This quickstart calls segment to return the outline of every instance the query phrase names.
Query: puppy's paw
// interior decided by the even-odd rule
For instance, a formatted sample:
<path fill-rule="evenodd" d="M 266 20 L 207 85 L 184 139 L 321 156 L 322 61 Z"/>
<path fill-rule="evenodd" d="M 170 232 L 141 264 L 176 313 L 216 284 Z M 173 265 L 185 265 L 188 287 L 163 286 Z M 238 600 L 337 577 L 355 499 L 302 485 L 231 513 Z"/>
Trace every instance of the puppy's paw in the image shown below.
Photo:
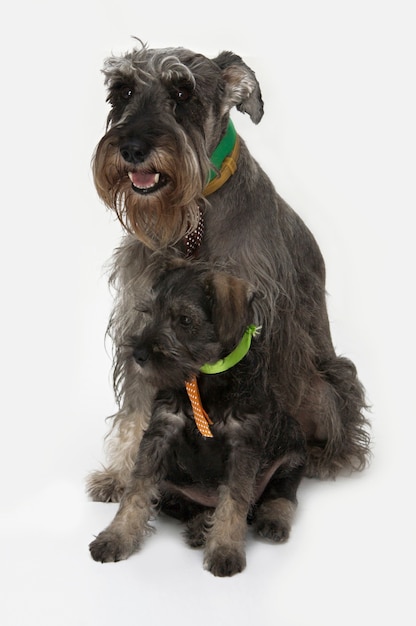
<path fill-rule="evenodd" d="M 211 572 L 214 576 L 223 577 L 227 577 L 232 576 L 243 571 L 246 565 L 246 559 L 244 551 L 240 551 L 230 547 L 219 547 L 213 551 L 206 554 L 204 561 L 204 568 Z"/>
<path fill-rule="evenodd" d="M 291 527 L 284 522 L 278 520 L 264 519 L 262 520 L 258 520 L 256 524 L 256 531 L 259 536 L 265 539 L 271 540 L 276 543 L 284 543 L 289 539 Z"/>
<path fill-rule="evenodd" d="M 139 547 L 137 541 L 136 545 L 130 538 L 125 538 L 120 534 L 111 530 L 106 530 L 101 532 L 94 541 L 90 543 L 89 548 L 92 558 L 96 561 L 103 562 L 116 562 L 127 558 Z"/>
<path fill-rule="evenodd" d="M 255 518 L 255 530 L 260 537 L 270 540 L 276 543 L 283 543 L 287 541 L 290 535 L 291 527 L 297 504 L 283 497 L 264 502 L 259 508 Z"/>
<path fill-rule="evenodd" d="M 208 531 L 211 525 L 211 514 L 204 512 L 197 515 L 188 521 L 184 534 L 187 544 L 193 548 L 198 548 L 205 545 Z"/>

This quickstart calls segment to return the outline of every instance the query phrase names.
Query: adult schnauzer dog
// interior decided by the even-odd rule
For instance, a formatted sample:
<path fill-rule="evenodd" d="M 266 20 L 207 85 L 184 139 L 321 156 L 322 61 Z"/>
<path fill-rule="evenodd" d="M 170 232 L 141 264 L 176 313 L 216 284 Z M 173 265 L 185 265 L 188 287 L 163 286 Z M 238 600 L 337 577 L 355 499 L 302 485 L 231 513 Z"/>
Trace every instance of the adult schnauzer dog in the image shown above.
<path fill-rule="evenodd" d="M 267 387 L 268 342 L 250 338 L 257 331 L 253 323 L 253 295 L 251 287 L 239 278 L 205 269 L 196 262 L 177 262 L 158 281 L 148 299 L 141 302 L 136 328 L 125 347 L 124 359 L 132 365 L 137 377 L 151 383 L 157 390 L 150 419 L 141 441 L 134 467 L 122 497 L 118 513 L 111 524 L 89 545 L 94 560 L 105 562 L 125 559 L 137 549 L 150 529 L 148 522 L 158 501 L 162 509 L 187 522 L 186 538 L 192 547 L 205 545 L 204 566 L 216 576 L 231 576 L 245 568 L 245 541 L 248 517 L 261 536 L 279 542 L 287 540 L 296 503 L 296 491 L 302 475 L 305 459 L 305 440 L 299 423 L 281 411 L 274 389 Z"/>
<path fill-rule="evenodd" d="M 132 335 L 140 335 L 137 310 L 152 285 L 158 283 L 158 264 L 151 261 L 155 253 L 209 263 L 213 269 L 231 274 L 251 284 L 256 293 L 251 323 L 262 329 L 256 341 L 262 346 L 261 386 L 277 400 L 280 415 L 291 415 L 299 425 L 307 442 L 305 474 L 310 477 L 329 478 L 343 471 L 362 470 L 369 458 L 369 438 L 364 393 L 352 361 L 336 355 L 330 335 L 325 296 L 325 267 L 318 245 L 305 224 L 277 193 L 271 181 L 251 155 L 243 139 L 238 136 L 229 115 L 234 106 L 257 124 L 263 116 L 262 94 L 254 72 L 234 52 L 221 52 L 214 60 L 182 48 L 152 49 L 142 46 L 122 56 L 108 58 L 103 68 L 111 108 L 106 132 L 97 147 L 93 162 L 94 181 L 100 197 L 117 215 L 126 232 L 114 256 L 110 281 L 116 291 L 115 307 L 108 328 L 114 344 L 114 387 L 119 406 L 108 441 L 108 465 L 90 475 L 87 489 L 94 500 L 118 502 L 134 470 L 140 442 L 148 426 L 157 385 L 139 371 L 130 345 Z"/>

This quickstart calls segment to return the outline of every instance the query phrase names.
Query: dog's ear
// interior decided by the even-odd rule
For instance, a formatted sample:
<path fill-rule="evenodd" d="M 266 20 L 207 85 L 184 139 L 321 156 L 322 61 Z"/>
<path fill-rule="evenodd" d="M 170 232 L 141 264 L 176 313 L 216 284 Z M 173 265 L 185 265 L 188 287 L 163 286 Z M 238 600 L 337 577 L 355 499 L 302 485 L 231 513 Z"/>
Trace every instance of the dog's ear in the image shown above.
<path fill-rule="evenodd" d="M 253 323 L 252 314 L 252 303 L 254 296 L 254 289 L 245 281 L 234 276 L 223 273 L 213 272 L 207 276 L 205 287 L 212 301 L 212 317 L 215 328 L 221 343 L 226 347 L 234 347 L 241 338 L 244 331 L 248 324 Z"/>
<path fill-rule="evenodd" d="M 169 254 L 169 255 L 164 251 L 157 251 L 153 252 L 147 264 L 147 270 L 153 275 L 158 275 L 159 277 L 171 271 L 189 266 L 189 261 L 182 257 L 176 257 Z"/>
<path fill-rule="evenodd" d="M 238 110 L 244 113 L 248 113 L 251 119 L 255 124 L 259 123 L 263 115 L 263 103 L 260 86 L 253 71 L 247 66 L 239 56 L 231 52 L 223 51 L 212 61 L 220 67 L 225 83 L 226 96 L 225 103 L 228 112 L 235 105 Z"/>

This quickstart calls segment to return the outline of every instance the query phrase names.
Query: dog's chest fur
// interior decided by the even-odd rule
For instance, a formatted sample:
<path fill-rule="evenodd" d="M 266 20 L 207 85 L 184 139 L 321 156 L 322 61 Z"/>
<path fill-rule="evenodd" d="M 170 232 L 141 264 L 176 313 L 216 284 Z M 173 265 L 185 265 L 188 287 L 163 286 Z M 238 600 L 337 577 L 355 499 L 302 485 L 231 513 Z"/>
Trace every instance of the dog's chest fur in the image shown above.
<path fill-rule="evenodd" d="M 276 447 L 280 444 L 283 451 L 287 443 L 286 438 L 291 436 L 291 429 L 286 416 L 279 414 L 275 401 L 265 393 L 253 392 L 253 386 L 246 385 L 245 393 L 240 393 L 240 383 L 229 384 L 234 377 L 235 372 L 212 376 L 201 376 L 200 388 L 203 405 L 213 422 L 211 427 L 213 438 L 204 438 L 196 428 L 190 404 L 185 391 L 159 391 L 155 401 L 156 415 L 158 407 L 184 417 L 184 427 L 172 442 L 165 460 L 167 486 L 173 491 L 177 490 L 191 499 L 207 506 L 215 506 L 218 486 L 224 483 L 230 466 L 230 458 L 238 448 L 248 442 L 253 456 L 253 462 L 259 462 L 256 499 L 263 489 L 269 474 L 276 469 Z M 241 375 L 235 379 L 241 381 Z"/>

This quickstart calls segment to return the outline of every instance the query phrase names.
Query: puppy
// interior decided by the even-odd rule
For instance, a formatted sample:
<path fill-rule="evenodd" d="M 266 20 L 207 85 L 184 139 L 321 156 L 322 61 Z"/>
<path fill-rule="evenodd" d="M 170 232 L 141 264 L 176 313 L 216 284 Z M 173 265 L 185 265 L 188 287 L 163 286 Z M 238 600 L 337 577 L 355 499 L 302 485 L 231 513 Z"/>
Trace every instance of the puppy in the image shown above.
<path fill-rule="evenodd" d="M 231 576 L 243 570 L 246 564 L 245 543 L 248 520 L 259 535 L 275 542 L 287 541 L 296 505 L 296 492 L 303 473 L 306 455 L 304 436 L 297 421 L 282 411 L 279 397 L 267 383 L 268 342 L 263 333 L 252 324 L 255 293 L 247 282 L 234 276 L 212 270 L 195 261 L 189 262 L 177 260 L 164 270 L 146 302 L 136 311 L 140 332 L 131 336 L 124 349 L 125 364 L 135 369 L 138 386 L 144 378 L 157 389 L 150 420 L 141 441 L 135 463 L 114 520 L 90 545 L 91 556 L 97 561 L 108 562 L 127 558 L 139 548 L 150 529 L 149 521 L 156 507 L 186 522 L 187 543 L 193 547 L 204 546 L 204 567 L 217 576 Z"/>

